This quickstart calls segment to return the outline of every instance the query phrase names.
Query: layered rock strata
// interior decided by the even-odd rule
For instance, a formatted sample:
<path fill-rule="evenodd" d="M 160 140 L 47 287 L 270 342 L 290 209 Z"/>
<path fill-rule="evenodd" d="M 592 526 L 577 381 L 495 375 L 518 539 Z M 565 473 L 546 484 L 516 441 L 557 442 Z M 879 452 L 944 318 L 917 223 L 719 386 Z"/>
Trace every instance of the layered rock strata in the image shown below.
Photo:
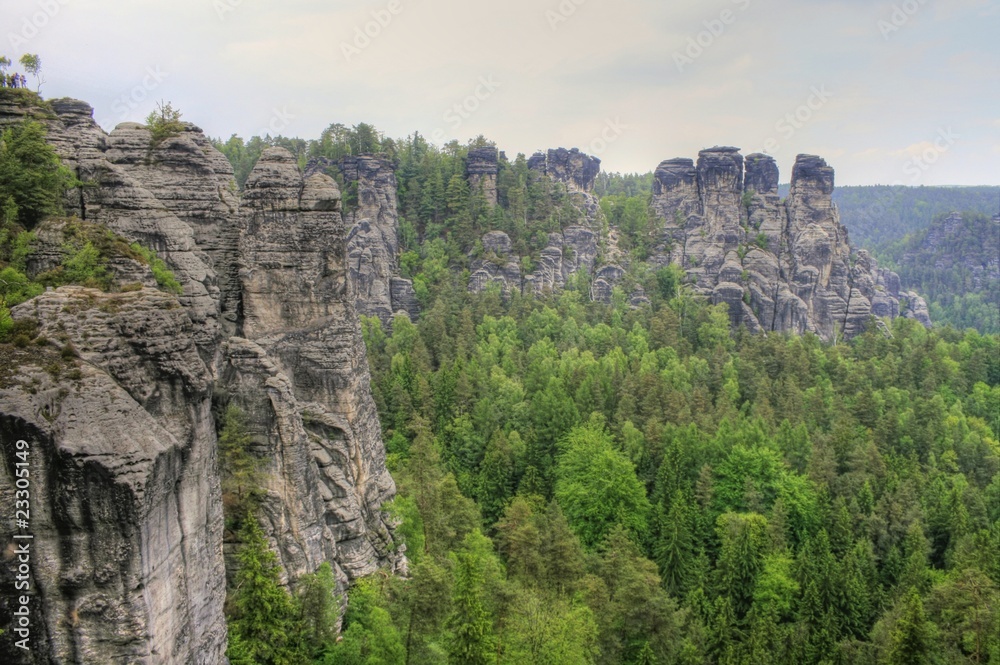
<path fill-rule="evenodd" d="M 331 178 L 319 173 L 304 179 L 290 153 L 280 148 L 266 150 L 246 183 L 239 255 L 244 319 L 242 335 L 227 341 L 224 382 L 248 416 L 262 455 L 272 462 L 267 471 L 266 527 L 290 579 L 314 570 L 324 561 L 333 561 L 342 587 L 351 579 L 374 572 L 379 566 L 403 567 L 402 554 L 395 551 L 388 519 L 380 510 L 382 503 L 394 496 L 395 486 L 385 467 L 385 454 L 375 407 L 371 394 L 364 346 L 345 269 L 345 237 L 339 188 Z"/>
<path fill-rule="evenodd" d="M 358 314 L 378 317 L 385 325 L 397 311 L 402 311 L 414 318 L 418 310 L 411 281 L 400 278 L 398 266 L 399 244 L 399 219 L 397 207 L 397 183 L 392 165 L 382 157 L 364 155 L 347 157 L 337 163 L 350 194 L 350 202 L 344 213 L 349 229 L 347 239 L 348 283 Z"/>
<path fill-rule="evenodd" d="M 695 290 L 728 305 L 733 325 L 744 325 L 752 331 L 813 332 L 830 341 L 857 335 L 871 316 L 912 316 L 927 323 L 925 303 L 915 294 L 900 294 L 898 276 L 878 268 L 873 258 L 863 252 L 854 257 L 832 198 L 834 171 L 821 158 L 803 154 L 796 159 L 789 198 L 781 202 L 777 192 L 778 170 L 771 156 L 752 154 L 744 160 L 736 148 L 722 147 L 701 151 L 697 164 L 687 159 L 664 160 L 655 171 L 652 206 L 661 225 L 660 241 L 652 260 L 654 265 L 679 264 L 687 271 Z"/>
<path fill-rule="evenodd" d="M 584 154 L 577 149 L 558 148 L 536 153 L 527 160 L 528 168 L 538 174 L 549 178 L 554 182 L 565 186 L 571 201 L 582 213 L 584 224 L 592 230 L 600 231 L 601 222 L 599 201 L 593 192 L 597 176 L 600 172 L 601 159 Z"/>
<path fill-rule="evenodd" d="M 14 514 L 15 441 L 26 440 L 30 446 L 31 548 L 30 564 L 33 601 L 33 644 L 26 663 L 224 663 L 226 632 L 224 616 L 225 578 L 222 551 L 222 509 L 212 406 L 212 380 L 194 342 L 193 322 L 174 297 L 149 289 L 116 295 L 78 287 L 62 287 L 22 304 L 12 312 L 16 319 L 37 319 L 42 335 L 74 349 L 80 358 L 45 347 L 17 358 L 0 377 L 0 433 L 4 454 L 0 467 L 0 507 Z M 14 650 L 5 662 L 20 662 L 24 654 Z M 3 540 L 11 543 L 8 523 L 3 524 Z"/>
<path fill-rule="evenodd" d="M 13 445 L 18 438 L 31 442 L 35 549 L 30 571 L 37 590 L 33 620 L 46 647 L 33 651 L 29 662 L 225 663 L 225 567 L 221 496 L 213 412 L 220 397 L 241 406 L 254 437 L 253 452 L 268 459 L 261 521 L 288 584 L 327 561 L 334 565 L 341 593 L 353 579 L 382 567 L 400 571 L 406 566 L 381 505 L 394 494 L 374 405 L 354 297 L 349 289 L 346 233 L 337 184 L 325 174 L 304 178 L 286 150 L 267 150 L 248 180 L 245 196 L 236 196 L 228 163 L 193 124 L 156 144 L 145 127 L 124 123 L 108 136 L 94 123 L 89 105 L 60 99 L 43 109 L 0 101 L 0 127 L 31 117 L 47 125 L 51 143 L 86 186 L 70 193 L 66 208 L 83 220 L 72 223 L 103 228 L 157 250 L 185 289 L 180 296 L 158 292 L 148 266 L 124 254 L 108 264 L 117 281 L 138 290 L 113 295 L 72 286 L 50 291 L 14 309 L 15 318 L 40 320 L 41 344 L 0 369 L 0 429 L 4 454 L 0 467 L 0 506 L 13 512 Z M 37 272 L 58 266 L 67 221 L 49 220 L 41 226 L 29 269 Z M 412 290 L 390 278 L 387 291 L 409 312 L 416 310 Z M 377 223 L 381 202 L 360 199 Z M 0 536 L 9 541 L 9 525 L 2 525 Z M 6 590 L 12 581 L 0 574 L 0 585 Z"/>
<path fill-rule="evenodd" d="M 496 148 L 490 147 L 470 149 L 466 160 L 466 174 L 472 194 L 481 193 L 490 208 L 498 204 L 498 179 L 500 154 Z"/>

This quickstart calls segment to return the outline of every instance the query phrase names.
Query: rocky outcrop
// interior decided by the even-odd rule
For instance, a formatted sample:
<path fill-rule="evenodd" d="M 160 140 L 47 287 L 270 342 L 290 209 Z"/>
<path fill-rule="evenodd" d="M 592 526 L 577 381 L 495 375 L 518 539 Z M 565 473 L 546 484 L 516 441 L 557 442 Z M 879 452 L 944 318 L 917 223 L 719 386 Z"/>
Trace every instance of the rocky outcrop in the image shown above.
<path fill-rule="evenodd" d="M 334 565 L 342 592 L 357 577 L 383 567 L 400 571 L 406 564 L 381 505 L 396 491 L 387 470 L 355 303 L 348 279 L 347 237 L 337 184 L 324 173 L 304 178 L 289 152 L 268 149 L 250 176 L 242 199 L 233 192 L 229 165 L 194 125 L 154 145 L 146 127 L 125 123 L 108 136 L 94 124 L 89 105 L 61 99 L 46 109 L 0 104 L 0 127 L 32 115 L 49 126 L 49 140 L 87 186 L 73 192 L 66 207 L 81 219 L 46 221 L 40 228 L 29 271 L 52 270 L 62 259 L 61 241 L 77 229 L 111 229 L 124 249 L 108 263 L 118 285 L 130 284 L 129 293 L 109 294 L 70 286 L 49 292 L 16 308 L 15 318 L 39 318 L 43 337 L 67 345 L 62 352 L 42 345 L 0 369 L 0 422 L 4 451 L 0 483 L 0 508 L 13 506 L 12 441 L 31 440 L 38 473 L 31 573 L 40 590 L 33 620 L 43 644 L 34 662 L 225 663 L 223 528 L 213 398 L 228 399 L 244 408 L 257 453 L 268 459 L 262 521 L 289 585 L 327 560 Z M 357 163 L 358 213 L 387 228 L 393 224 L 395 191 L 386 188 L 392 174 Z M 178 297 L 150 289 L 155 282 L 147 265 L 129 253 L 129 241 L 152 247 L 166 261 L 185 291 Z M 389 300 L 415 317 L 416 299 L 411 284 L 391 274 L 385 284 Z M 385 233 L 377 240 L 395 260 L 394 234 Z"/>
<path fill-rule="evenodd" d="M 121 167 L 171 213 L 191 228 L 195 244 L 215 276 L 215 281 L 208 284 L 209 293 L 218 301 L 225 334 L 234 334 L 238 311 L 238 289 L 236 269 L 236 256 L 238 229 L 234 221 L 239 202 L 233 170 L 228 160 L 214 148 L 201 129 L 185 122 L 183 131 L 153 146 L 152 137 L 147 127 L 133 123 L 122 123 L 108 136 L 106 158 L 111 164 Z"/>
<path fill-rule="evenodd" d="M 399 245 L 399 218 L 397 208 L 397 184 L 392 164 L 381 157 L 364 155 L 344 158 L 337 164 L 349 193 L 344 215 L 350 229 L 347 239 L 348 265 L 348 285 L 359 314 L 377 317 L 387 325 L 396 311 L 409 311 L 414 308 L 415 299 L 402 302 L 393 302 L 393 280 L 399 277 L 398 263 Z M 405 296 L 398 285 L 397 292 Z"/>
<path fill-rule="evenodd" d="M 186 125 L 182 133 L 153 146 L 148 130 L 134 123 L 123 123 L 109 136 L 93 121 L 93 108 L 79 100 L 61 99 L 48 102 L 49 108 L 27 105 L 0 105 L 0 128 L 30 116 L 46 125 L 50 144 L 85 185 L 68 193 L 67 212 L 107 227 L 123 237 L 154 249 L 168 263 L 184 290 L 179 298 L 193 319 L 195 340 L 204 359 L 211 365 L 223 333 L 220 322 L 224 313 L 232 319 L 231 306 L 225 309 L 220 279 L 212 264 L 232 256 L 235 222 L 235 201 L 230 190 L 233 170 L 194 125 Z"/>
<path fill-rule="evenodd" d="M 828 341 L 859 334 L 870 315 L 883 316 L 912 315 L 925 321 L 926 306 L 918 296 L 900 298 L 898 277 L 878 268 L 871 256 L 862 253 L 853 258 L 847 235 L 831 199 L 834 183 L 834 171 L 819 157 L 800 154 L 793 169 L 791 191 L 785 203 L 777 195 L 778 171 L 772 158 L 757 153 L 744 160 L 736 148 L 718 147 L 700 152 L 697 164 L 688 159 L 675 159 L 662 162 L 655 172 L 652 207 L 661 225 L 660 243 L 651 260 L 655 265 L 680 264 L 687 272 L 695 289 L 718 303 L 727 303 L 733 325 L 744 325 L 752 331 L 814 332 Z"/>
<path fill-rule="evenodd" d="M 420 313 L 420 307 L 416 292 L 414 288 L 412 280 L 397 277 L 393 277 L 390 284 L 391 300 L 396 314 L 405 313 L 411 321 L 416 321 Z"/>
<path fill-rule="evenodd" d="M 226 634 L 224 617 L 225 579 L 222 552 L 222 512 L 211 398 L 212 376 L 198 354 L 191 319 L 174 297 L 149 289 L 116 295 L 78 287 L 61 287 L 14 308 L 15 319 L 38 319 L 42 336 L 76 350 L 78 359 L 49 347 L 19 354 L 0 376 L 0 432 L 4 458 L 0 467 L 0 507 L 14 515 L 15 442 L 21 438 L 30 444 L 31 512 L 31 580 L 35 597 L 30 663 L 221 663 L 224 659 Z M 4 541 L 12 543 L 9 520 L 0 527 Z M 14 596 L 3 579 L 5 599 Z"/>
<path fill-rule="evenodd" d="M 548 243 L 538 257 L 534 271 L 527 275 L 521 275 L 521 258 L 513 253 L 511 240 L 506 233 L 495 231 L 485 234 L 481 240 L 484 255 L 471 261 L 469 291 L 482 292 L 492 283 L 499 284 L 502 291 L 506 294 L 513 292 L 528 292 L 539 295 L 561 291 L 572 278 L 581 273 L 590 277 L 594 272 L 598 251 L 598 234 L 587 228 L 575 225 L 567 227 L 560 233 L 548 233 Z"/>
<path fill-rule="evenodd" d="M 600 171 L 601 159 L 586 155 L 575 148 L 570 150 L 560 148 L 548 150 L 546 153 L 538 152 L 528 159 L 528 168 L 539 175 L 546 176 L 556 183 L 565 186 L 571 201 L 581 212 L 586 225 L 593 230 L 600 231 L 600 214 L 599 201 L 593 192 L 596 178 Z"/>
<path fill-rule="evenodd" d="M 524 288 L 533 290 L 536 294 L 559 291 L 564 287 L 569 279 L 581 271 L 589 275 L 593 273 L 598 247 L 598 235 L 589 229 L 579 226 L 571 226 L 564 229 L 562 233 L 549 233 L 548 238 L 548 246 L 541 252 L 536 270 L 525 278 Z"/>
<path fill-rule="evenodd" d="M 291 154 L 281 148 L 267 149 L 247 181 L 239 251 L 244 319 L 242 335 L 227 342 L 224 381 L 237 404 L 247 413 L 263 457 L 271 461 L 262 518 L 290 581 L 328 561 L 334 562 L 342 590 L 350 580 L 374 572 L 380 565 L 395 569 L 405 565 L 401 553 L 395 551 L 388 517 L 380 511 L 382 504 L 393 496 L 396 489 L 387 471 L 380 427 L 371 393 L 364 346 L 345 267 L 345 234 L 339 190 L 334 180 L 320 173 L 303 179 Z"/>
<path fill-rule="evenodd" d="M 500 154 L 496 148 L 491 147 L 469 149 L 466 161 L 466 174 L 472 194 L 481 193 L 490 207 L 496 206 L 498 201 L 498 190 L 497 190 Z"/>

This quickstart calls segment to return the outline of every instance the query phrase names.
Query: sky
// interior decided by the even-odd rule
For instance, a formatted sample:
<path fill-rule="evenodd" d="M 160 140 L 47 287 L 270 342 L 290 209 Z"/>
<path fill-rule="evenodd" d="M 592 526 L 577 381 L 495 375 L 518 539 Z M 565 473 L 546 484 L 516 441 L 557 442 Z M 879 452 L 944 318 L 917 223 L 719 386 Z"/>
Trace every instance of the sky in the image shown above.
<path fill-rule="evenodd" d="M 554 147 L 575 147 L 601 158 L 605 171 L 648 172 L 669 157 L 696 157 L 700 149 L 724 144 L 774 155 L 786 182 L 797 153 L 820 154 L 836 169 L 838 184 L 1000 185 L 1000 0 L 284 0 L 278 3 L 258 0 L 3 0 L 0 10 L 0 53 L 14 60 L 29 52 L 42 57 L 43 97 L 77 97 L 95 106 L 95 117 L 107 131 L 123 121 L 142 121 L 159 101 L 167 101 L 212 136 L 267 134 L 316 138 L 328 124 L 368 122 L 395 139 L 417 131 L 438 144 L 486 135 L 510 156 Z"/>

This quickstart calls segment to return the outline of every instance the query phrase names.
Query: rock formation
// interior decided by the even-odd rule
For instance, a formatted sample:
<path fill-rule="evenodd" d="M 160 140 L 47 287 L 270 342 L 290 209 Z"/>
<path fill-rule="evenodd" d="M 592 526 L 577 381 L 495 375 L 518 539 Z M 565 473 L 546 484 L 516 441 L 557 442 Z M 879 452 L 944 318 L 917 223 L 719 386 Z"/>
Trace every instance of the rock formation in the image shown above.
<path fill-rule="evenodd" d="M 583 212 L 587 226 L 593 230 L 600 231 L 599 201 L 593 192 L 596 178 L 600 171 L 600 159 L 585 154 L 576 149 L 549 149 L 547 153 L 537 152 L 528 161 L 528 168 L 565 186 L 573 204 Z"/>
<path fill-rule="evenodd" d="M 231 338 L 226 345 L 225 384 L 250 418 L 250 426 L 266 459 L 275 461 L 267 471 L 266 532 L 274 541 L 285 571 L 292 579 L 315 569 L 326 560 L 334 562 L 343 589 L 349 579 L 372 573 L 379 565 L 402 566 L 380 506 L 394 494 L 395 486 L 385 467 L 385 454 L 369 381 L 365 351 L 346 278 L 344 229 L 339 188 L 331 178 L 319 173 L 304 180 L 291 153 L 278 147 L 266 150 L 246 183 L 239 251 L 244 318 L 242 336 Z"/>
<path fill-rule="evenodd" d="M 126 122 L 108 136 L 93 121 L 90 106 L 73 100 L 55 100 L 48 109 L 0 103 L 0 128 L 30 116 L 46 124 L 57 152 L 88 186 L 72 191 L 66 206 L 79 220 L 43 222 L 29 270 L 37 273 L 57 265 L 67 224 L 105 229 L 157 250 L 184 288 L 180 297 L 158 291 L 148 267 L 124 253 L 108 264 L 117 281 L 138 290 L 108 294 L 78 287 L 61 287 L 14 308 L 14 318 L 39 320 L 40 343 L 0 367 L 0 507 L 13 515 L 15 440 L 26 439 L 32 445 L 33 583 L 38 592 L 32 623 L 38 630 L 31 662 L 223 663 L 226 644 L 222 505 L 212 401 L 220 395 L 244 409 L 256 452 L 268 460 L 261 522 L 289 584 L 326 561 L 334 564 L 341 592 L 354 579 L 381 566 L 398 571 L 406 565 L 381 507 L 396 491 L 387 470 L 355 303 L 349 284 L 348 243 L 337 184 L 325 174 L 303 177 L 289 152 L 269 149 L 248 179 L 244 197 L 237 196 L 228 163 L 193 124 L 155 145 L 146 127 Z M 374 225 L 390 228 L 395 208 L 391 175 L 359 163 L 359 212 Z M 411 314 L 416 309 L 411 286 L 389 275 L 384 293 Z M 394 232 L 378 236 L 389 257 L 395 258 Z M 9 542 L 10 523 L 0 526 L 0 536 Z M 0 575 L 5 597 L 13 580 Z"/>
<path fill-rule="evenodd" d="M 411 282 L 399 277 L 398 263 L 399 245 L 399 220 L 397 208 L 397 184 L 392 165 L 381 157 L 364 155 L 347 157 L 339 161 L 338 167 L 351 194 L 349 203 L 344 213 L 350 228 L 347 239 L 349 269 L 348 284 L 359 314 L 376 316 L 387 325 L 396 311 L 403 311 L 415 318 L 417 311 L 415 294 Z"/>
<path fill-rule="evenodd" d="M 744 160 L 736 148 L 722 147 L 701 151 L 697 164 L 687 159 L 664 160 L 655 171 L 652 206 L 662 227 L 660 242 L 652 259 L 653 265 L 680 264 L 689 275 L 696 291 L 728 305 L 733 325 L 744 325 L 752 331 L 814 332 L 828 341 L 859 334 L 870 315 L 885 316 L 912 315 L 926 323 L 926 304 L 915 294 L 903 294 L 908 308 L 900 309 L 899 277 L 878 268 L 872 257 L 862 252 L 852 259 L 848 237 L 831 199 L 834 183 L 834 171 L 819 156 L 799 155 L 793 170 L 789 198 L 782 203 L 777 194 L 778 172 L 772 157 L 755 153 Z"/>
<path fill-rule="evenodd" d="M 498 201 L 498 190 L 497 190 L 500 154 L 496 148 L 488 147 L 469 149 L 466 164 L 466 173 L 470 188 L 473 193 L 481 192 L 490 207 L 496 206 Z"/>
<path fill-rule="evenodd" d="M 654 269 L 673 264 L 683 267 L 695 292 L 728 306 L 733 326 L 745 325 L 751 331 L 813 332 L 830 341 L 859 334 L 870 316 L 890 318 L 906 315 L 930 326 L 926 303 L 915 293 L 901 292 L 898 275 L 878 267 L 872 256 L 862 250 L 853 254 L 832 198 L 834 171 L 820 157 L 800 155 L 793 170 L 791 192 L 785 202 L 778 195 L 779 171 L 769 155 L 753 154 L 744 158 L 736 147 L 716 147 L 701 151 L 697 161 L 681 158 L 663 161 L 654 172 L 651 207 L 657 226 L 657 241 L 648 261 Z M 602 238 L 596 197 L 592 193 L 601 162 L 575 150 L 559 149 L 533 155 L 528 164 L 534 172 L 565 186 L 574 204 L 584 213 L 585 225 L 572 225 L 550 235 L 530 274 L 521 275 L 522 257 L 512 255 L 510 238 L 496 230 L 481 238 L 485 254 L 471 263 L 470 291 L 481 291 L 496 282 L 505 294 L 516 290 L 538 294 L 560 291 L 581 269 L 590 275 L 590 298 L 610 303 L 615 287 L 628 288 L 630 305 L 639 306 L 650 301 L 629 277 L 629 260 L 616 247 L 617 230 L 613 228 Z"/>
<path fill-rule="evenodd" d="M 14 515 L 14 443 L 21 438 L 30 444 L 33 613 L 31 663 L 220 663 L 226 647 L 224 566 L 222 555 L 222 508 L 217 462 L 211 374 L 198 353 L 191 317 L 173 296 L 150 289 L 116 295 L 78 287 L 63 287 L 22 304 L 12 312 L 15 319 L 36 318 L 42 335 L 76 350 L 79 360 L 48 346 L 8 360 L 0 378 L 0 431 L 4 458 L 0 466 L 0 507 Z M 2 528 L 4 542 L 11 542 L 8 521 Z"/>
<path fill-rule="evenodd" d="M 565 188 L 572 202 L 580 211 L 583 224 L 569 225 L 560 232 L 549 233 L 547 246 L 542 250 L 531 274 L 521 275 L 521 257 L 512 254 L 510 238 L 504 232 L 492 231 L 481 238 L 485 256 L 472 261 L 469 289 L 474 292 L 481 292 L 491 283 L 498 283 L 505 294 L 514 291 L 541 294 L 559 291 L 580 271 L 593 275 L 598 255 L 601 228 L 598 200 L 593 191 L 595 180 L 600 168 L 600 160 L 575 150 L 560 149 L 537 153 L 528 160 L 528 167 L 539 177 L 548 178 L 557 185 Z M 485 161 L 479 150 L 470 151 L 470 163 L 481 164 Z M 470 174 L 470 183 L 475 182 Z"/>

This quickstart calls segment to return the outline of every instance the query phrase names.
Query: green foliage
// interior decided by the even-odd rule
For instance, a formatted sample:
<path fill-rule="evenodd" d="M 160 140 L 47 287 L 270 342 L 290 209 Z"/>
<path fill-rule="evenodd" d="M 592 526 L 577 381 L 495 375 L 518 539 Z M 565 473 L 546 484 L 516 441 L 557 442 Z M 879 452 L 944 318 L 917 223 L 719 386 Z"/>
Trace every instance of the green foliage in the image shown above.
<path fill-rule="evenodd" d="M 494 660 L 495 640 L 493 632 L 493 619 L 484 600 L 487 594 L 486 578 L 487 554 L 483 553 L 481 547 L 469 546 L 469 540 L 483 537 L 476 532 L 467 537 L 465 547 L 454 555 L 455 577 L 452 602 L 453 612 L 449 620 L 452 636 L 448 647 L 449 662 L 458 665 L 486 665 Z"/>
<path fill-rule="evenodd" d="M 241 546 L 236 556 L 237 566 L 234 588 L 229 603 L 229 648 L 227 655 L 233 664 L 280 665 L 296 665 L 301 662 L 302 645 L 294 618 L 298 614 L 292 596 L 280 585 L 279 568 L 276 555 L 270 550 L 255 516 L 251 514 L 244 522 L 240 534 Z"/>
<path fill-rule="evenodd" d="M 324 659 L 317 661 L 325 665 L 402 665 L 405 661 L 405 648 L 398 630 L 394 627 L 391 616 L 384 606 L 384 600 L 374 578 L 358 580 L 350 592 L 348 610 L 345 619 L 342 640 L 328 651 Z"/>
<path fill-rule="evenodd" d="M 0 270 L 0 306 L 12 307 L 25 301 L 41 293 L 44 289 L 41 285 L 33 282 L 13 267 L 9 266 Z"/>
<path fill-rule="evenodd" d="M 256 456 L 251 450 L 253 440 L 246 427 L 246 416 L 239 407 L 232 403 L 227 406 L 222 418 L 218 440 L 220 464 L 220 471 L 222 479 L 223 503 L 230 528 L 238 528 L 253 514 L 261 498 L 263 478 L 263 466 L 267 461 Z"/>
<path fill-rule="evenodd" d="M 681 267 L 654 268 L 642 262 L 643 253 L 662 239 L 648 222 L 652 176 L 598 176 L 602 220 L 617 229 L 633 275 L 652 303 L 630 309 L 619 288 L 611 305 L 593 302 L 574 280 L 560 295 L 468 293 L 468 268 L 474 258 L 489 258 L 476 243 L 488 229 L 505 231 L 529 273 L 552 232 L 580 219 L 564 189 L 528 170 L 524 156 L 500 160 L 499 205 L 491 210 L 464 177 L 467 150 L 486 141 L 432 146 L 418 134 L 391 143 L 371 127 L 332 127 L 311 155 L 335 159 L 361 151 L 384 152 L 397 163 L 403 268 L 424 307 L 420 320 L 362 321 L 373 386 L 399 497 L 388 508 L 412 565 L 408 580 L 377 576 L 352 593 L 342 642 L 326 652 L 327 662 L 668 663 L 887 663 L 928 643 L 930 662 L 990 662 L 998 611 L 994 599 L 1000 568 L 992 554 L 1000 544 L 1000 344 L 997 336 L 924 329 L 908 319 L 895 320 L 888 336 L 874 330 L 833 347 L 813 336 L 732 334 L 725 306 L 713 306 L 690 293 Z M 909 588 L 917 589 L 931 642 L 921 642 L 920 615 L 909 601 Z"/>
<path fill-rule="evenodd" d="M 986 215 L 995 215 L 1000 188 L 987 186 L 967 187 L 922 186 L 918 187 L 877 185 L 873 186 L 839 186 L 834 189 L 833 200 L 838 207 L 842 221 L 849 230 L 852 241 L 863 247 L 875 249 L 927 228 L 935 217 L 958 210 L 967 210 Z M 781 195 L 787 197 L 787 191 L 783 185 Z"/>
<path fill-rule="evenodd" d="M 464 279 L 445 268 L 454 248 L 443 237 L 421 248 L 421 270 L 438 261 L 420 322 L 365 323 L 373 386 L 392 451 L 401 496 L 414 501 L 400 514 L 418 551 L 420 578 L 384 594 L 411 663 L 442 663 L 454 642 L 455 554 L 480 523 L 494 542 L 507 574 L 480 592 L 486 617 L 471 634 L 492 636 L 494 661 L 631 663 L 655 658 L 657 662 L 818 663 L 831 660 L 885 663 L 906 590 L 916 585 L 949 654 L 989 654 L 987 628 L 995 615 L 988 584 L 971 570 L 999 570 L 989 555 L 993 525 L 1000 516 L 1000 416 L 1000 341 L 994 336 L 928 331 L 908 320 L 894 321 L 891 340 L 875 330 L 834 348 L 813 337 L 733 336 L 724 309 L 691 298 L 678 271 L 649 274 L 652 307 L 629 311 L 584 301 L 570 290 L 555 298 L 498 298 L 468 293 Z M 958 580 L 983 601 L 959 601 Z"/>
<path fill-rule="evenodd" d="M 145 123 L 151 134 L 150 149 L 155 148 L 168 138 L 181 134 L 184 130 L 184 125 L 181 121 L 181 112 L 173 107 L 171 102 L 162 102 L 157 103 L 157 108 L 148 115 Z"/>
<path fill-rule="evenodd" d="M 324 562 L 314 573 L 302 576 L 298 581 L 296 592 L 300 614 L 300 621 L 303 627 L 302 634 L 306 652 L 317 656 L 331 650 L 336 641 L 336 625 L 339 617 L 337 598 L 335 594 L 336 582 L 332 567 L 328 562 Z"/>
<path fill-rule="evenodd" d="M 183 287 L 177 280 L 172 271 L 170 271 L 165 262 L 159 258 L 154 250 L 142 246 L 134 242 L 131 246 L 131 250 L 140 256 L 144 262 L 148 264 L 158 285 L 162 290 L 179 295 L 183 293 Z"/>
<path fill-rule="evenodd" d="M 889 665 L 923 665 L 933 661 L 934 626 L 927 620 L 919 593 L 915 588 L 911 588 L 903 607 L 902 613 L 890 635 L 890 647 L 888 657 Z"/>
<path fill-rule="evenodd" d="M 0 226 L 11 228 L 16 223 L 30 230 L 45 216 L 59 213 L 62 208 L 63 193 L 73 182 L 72 174 L 62 163 L 55 151 L 46 141 L 46 130 L 40 123 L 29 120 L 9 127 L 0 133 Z"/>
<path fill-rule="evenodd" d="M 611 439 L 600 426 L 590 425 L 572 430 L 560 443 L 561 452 L 556 467 L 555 497 L 565 512 L 570 523 L 585 545 L 594 546 L 601 542 L 617 524 L 623 526 L 639 540 L 645 537 L 650 506 L 643 487 L 636 477 L 633 465 L 623 454 L 615 450 Z"/>
<path fill-rule="evenodd" d="M 27 53 L 22 55 L 19 61 L 24 68 L 25 71 L 35 77 L 37 86 L 39 90 L 43 82 L 41 75 L 41 60 L 39 56 L 35 54 L 29 54 Z"/>
<path fill-rule="evenodd" d="M 1000 280 L 987 268 L 1000 254 L 1000 227 L 987 215 L 967 211 L 957 222 L 948 215 L 939 215 L 929 227 L 882 246 L 878 253 L 881 262 L 898 273 L 904 288 L 916 291 L 928 300 L 932 320 L 936 324 L 951 324 L 960 329 L 971 327 L 985 333 L 1000 334 Z"/>

